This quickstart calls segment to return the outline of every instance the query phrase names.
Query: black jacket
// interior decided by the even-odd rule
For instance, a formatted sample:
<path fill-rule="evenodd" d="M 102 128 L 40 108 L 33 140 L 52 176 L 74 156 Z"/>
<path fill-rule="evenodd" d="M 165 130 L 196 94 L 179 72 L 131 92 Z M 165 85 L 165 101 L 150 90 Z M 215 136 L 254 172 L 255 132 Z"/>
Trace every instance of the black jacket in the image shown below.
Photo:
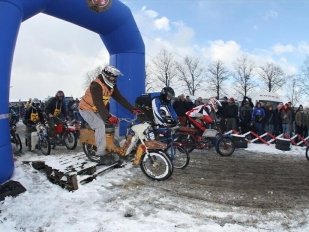
<path fill-rule="evenodd" d="M 238 108 L 235 104 L 234 102 L 230 102 L 230 104 L 229 102 L 225 108 L 224 113 L 224 117 L 227 118 L 238 118 Z"/>

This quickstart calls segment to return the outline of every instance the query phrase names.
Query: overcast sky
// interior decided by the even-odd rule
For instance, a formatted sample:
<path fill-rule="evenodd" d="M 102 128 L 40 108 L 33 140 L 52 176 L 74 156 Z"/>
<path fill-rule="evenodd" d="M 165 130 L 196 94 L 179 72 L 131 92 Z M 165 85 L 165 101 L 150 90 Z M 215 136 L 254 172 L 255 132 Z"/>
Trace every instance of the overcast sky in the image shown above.
<path fill-rule="evenodd" d="M 232 69 L 232 64 L 241 54 L 245 53 L 258 65 L 263 65 L 267 61 L 274 62 L 282 67 L 285 73 L 289 75 L 297 74 L 309 50 L 309 38 L 305 23 L 309 21 L 309 1 L 293 0 L 268 1 L 260 0 L 245 1 L 237 0 L 203 0 L 199 1 L 171 0 L 125 0 L 124 3 L 131 9 L 144 40 L 146 48 L 146 62 L 150 62 L 163 47 L 173 53 L 176 59 L 181 59 L 187 55 L 200 57 L 206 66 L 213 60 L 222 60 L 228 68 Z M 39 14 L 22 23 L 16 45 L 12 69 L 10 99 L 25 99 L 36 97 L 43 99 L 49 95 L 53 95 L 61 88 L 67 96 L 80 97 L 85 93 L 83 86 L 85 73 L 109 61 L 109 56 L 99 36 L 94 33 L 70 23 L 43 14 Z"/>

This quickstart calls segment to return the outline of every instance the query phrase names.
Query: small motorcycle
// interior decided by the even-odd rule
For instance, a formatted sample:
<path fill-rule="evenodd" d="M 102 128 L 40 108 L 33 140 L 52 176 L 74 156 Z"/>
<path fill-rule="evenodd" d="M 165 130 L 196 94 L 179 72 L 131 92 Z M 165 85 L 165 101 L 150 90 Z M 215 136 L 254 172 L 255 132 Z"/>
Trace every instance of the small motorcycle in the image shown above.
<path fill-rule="evenodd" d="M 68 121 L 64 120 L 62 120 L 62 124 L 56 125 L 55 126 L 55 134 L 52 140 L 50 141 L 52 145 L 51 146 L 52 150 L 53 149 L 58 145 L 58 146 L 62 146 L 64 145 L 69 150 L 73 150 L 76 148 L 77 144 L 77 139 L 76 128 L 74 125 L 70 125 L 70 124 Z"/>
<path fill-rule="evenodd" d="M 120 157 L 124 157 L 129 156 L 133 151 L 134 158 L 133 165 L 139 165 L 143 173 L 149 178 L 153 180 L 162 181 L 168 179 L 172 175 L 173 171 L 173 165 L 170 159 L 166 153 L 167 145 L 161 142 L 154 140 L 149 140 L 148 138 L 150 131 L 151 125 L 147 123 L 142 124 L 136 124 L 131 127 L 131 134 L 128 135 L 125 142 L 123 146 L 116 145 L 117 142 L 114 141 L 115 127 L 112 125 L 106 125 L 106 138 L 107 146 L 106 148 L 107 152 L 113 152 L 117 153 Z M 80 131 L 80 142 L 86 155 L 91 161 L 98 162 L 100 161 L 100 156 L 96 156 L 96 146 L 95 139 L 94 130 L 87 128 L 82 128 Z M 132 122 L 136 120 L 136 116 L 133 120 L 125 119 L 118 119 L 121 121 Z M 137 146 L 138 141 L 141 143 Z M 134 149 L 136 145 L 138 149 Z"/>
<path fill-rule="evenodd" d="M 34 133 L 35 133 L 37 141 L 36 144 L 35 149 L 39 150 L 45 155 L 49 155 L 51 151 L 51 146 L 46 126 L 43 124 L 37 123 L 39 124 L 34 125 L 32 128 L 30 132 L 26 132 L 25 139 L 25 144 L 31 151 L 31 134 Z"/>
<path fill-rule="evenodd" d="M 20 137 L 16 130 L 16 124 L 14 123 L 10 123 L 10 127 L 11 143 L 13 143 L 16 147 L 16 148 L 20 153 L 22 150 L 22 145 Z"/>
<path fill-rule="evenodd" d="M 235 149 L 235 145 L 230 135 L 226 135 L 219 132 L 218 128 L 215 122 L 215 129 L 206 129 L 201 136 L 199 135 L 200 131 L 198 129 L 189 127 L 180 127 L 179 130 L 175 136 L 175 141 L 179 141 L 189 154 L 195 149 L 203 150 L 201 149 L 209 149 L 215 147 L 216 151 L 222 156 L 231 156 Z"/>

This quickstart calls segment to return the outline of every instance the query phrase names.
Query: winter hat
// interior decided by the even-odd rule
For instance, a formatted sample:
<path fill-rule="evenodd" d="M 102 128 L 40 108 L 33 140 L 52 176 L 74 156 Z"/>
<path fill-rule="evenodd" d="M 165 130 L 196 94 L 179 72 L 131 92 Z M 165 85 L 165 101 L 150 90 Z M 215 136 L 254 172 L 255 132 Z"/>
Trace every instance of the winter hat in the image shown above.
<path fill-rule="evenodd" d="M 231 97 L 230 100 L 232 102 L 234 102 L 235 101 L 233 97 Z"/>
<path fill-rule="evenodd" d="M 228 99 L 226 96 L 223 98 L 227 100 Z"/>

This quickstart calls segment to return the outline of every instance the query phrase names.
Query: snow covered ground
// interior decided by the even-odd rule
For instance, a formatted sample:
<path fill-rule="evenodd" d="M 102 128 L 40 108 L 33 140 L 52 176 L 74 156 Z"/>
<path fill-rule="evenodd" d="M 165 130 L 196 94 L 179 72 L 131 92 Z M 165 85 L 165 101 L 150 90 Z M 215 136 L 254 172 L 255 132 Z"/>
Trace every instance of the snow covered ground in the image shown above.
<path fill-rule="evenodd" d="M 85 231 L 89 232 L 100 231 L 155 231 L 227 231 L 231 232 L 246 231 L 309 231 L 309 222 L 298 222 L 297 216 L 290 226 L 284 227 L 285 215 L 275 210 L 266 214 L 259 209 L 252 209 L 227 205 L 222 205 L 211 202 L 207 202 L 196 199 L 184 198 L 160 189 L 161 182 L 156 182 L 149 185 L 150 180 L 145 177 L 139 167 L 135 168 L 128 164 L 123 168 L 113 170 L 100 176 L 95 180 L 85 185 L 80 185 L 78 190 L 70 192 L 48 181 L 44 172 L 33 169 L 30 165 L 22 164 L 23 160 L 43 160 L 52 162 L 62 156 L 66 156 L 66 153 L 56 155 L 44 156 L 26 152 L 21 156 L 17 158 L 15 170 L 12 179 L 21 183 L 28 190 L 16 197 L 8 197 L 0 203 L 0 232 L 27 231 L 61 231 L 66 232 Z M 263 152 L 292 156 L 304 156 L 304 147 L 293 147 L 291 151 L 285 152 L 275 149 L 274 145 L 268 146 L 261 144 L 249 144 L 247 150 Z M 309 209 L 304 209 L 299 213 L 309 215 Z M 176 181 L 172 178 L 166 181 Z M 290 230 L 286 228 L 295 228 Z"/>

